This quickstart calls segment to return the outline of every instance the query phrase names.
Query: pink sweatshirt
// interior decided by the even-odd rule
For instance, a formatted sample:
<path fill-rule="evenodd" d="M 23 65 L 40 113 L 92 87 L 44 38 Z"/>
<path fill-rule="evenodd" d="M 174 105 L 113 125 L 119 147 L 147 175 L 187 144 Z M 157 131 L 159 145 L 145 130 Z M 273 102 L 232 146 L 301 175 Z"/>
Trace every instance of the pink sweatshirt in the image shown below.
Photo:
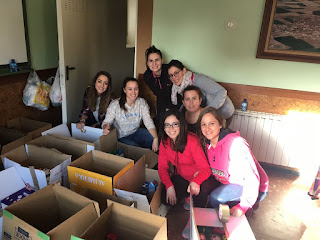
<path fill-rule="evenodd" d="M 228 183 L 237 184 L 243 186 L 243 191 L 238 207 L 245 212 L 254 205 L 257 199 L 259 191 L 264 192 L 268 191 L 269 185 L 268 176 L 253 155 L 246 140 L 241 137 L 238 131 L 235 133 L 230 133 L 220 140 L 218 142 L 214 149 L 209 145 L 207 145 L 207 154 L 212 173 L 218 181 L 219 181 L 223 184 L 230 184 Z"/>
<path fill-rule="evenodd" d="M 201 185 L 203 181 L 207 180 L 211 174 L 210 167 L 208 163 L 207 159 L 203 150 L 199 143 L 199 140 L 197 136 L 193 134 L 188 134 L 187 144 L 183 153 L 177 152 L 172 150 L 170 146 L 170 139 L 168 139 L 165 147 L 161 142 L 159 150 L 158 167 L 158 171 L 160 178 L 162 182 L 166 187 L 166 189 L 173 185 L 169 175 L 169 162 L 176 166 L 178 174 L 182 177 L 190 182 L 194 182 Z M 194 174 L 199 171 L 199 172 L 195 178 Z"/>

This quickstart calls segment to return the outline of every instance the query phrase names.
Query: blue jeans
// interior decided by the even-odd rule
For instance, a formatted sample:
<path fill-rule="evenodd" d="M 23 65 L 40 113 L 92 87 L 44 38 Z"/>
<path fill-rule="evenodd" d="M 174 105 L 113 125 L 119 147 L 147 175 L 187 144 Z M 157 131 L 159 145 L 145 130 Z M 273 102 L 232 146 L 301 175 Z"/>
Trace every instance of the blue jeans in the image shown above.
<path fill-rule="evenodd" d="M 211 192 L 209 199 L 210 203 L 213 208 L 218 208 L 220 203 L 221 204 L 225 204 L 229 205 L 230 208 L 236 205 L 240 202 L 240 198 L 242 194 L 243 188 L 244 187 L 236 184 L 228 184 L 226 185 L 222 185 L 217 188 Z M 260 202 L 261 201 L 266 197 L 267 193 L 268 192 L 260 192 L 259 190 L 259 194 L 256 202 Z"/>
<path fill-rule="evenodd" d="M 239 203 L 240 202 L 240 198 L 242 194 L 243 188 L 244 187 L 236 184 L 225 184 L 227 185 L 222 185 L 212 191 L 209 197 L 210 205 L 214 208 L 218 208 L 220 203 L 221 204 L 226 204 L 232 207 Z"/>
<path fill-rule="evenodd" d="M 136 132 L 132 134 L 122 138 L 118 139 L 119 142 L 129 145 L 135 146 L 137 147 L 148 148 L 152 149 L 153 138 L 152 136 L 147 129 L 143 128 L 139 128 Z"/>

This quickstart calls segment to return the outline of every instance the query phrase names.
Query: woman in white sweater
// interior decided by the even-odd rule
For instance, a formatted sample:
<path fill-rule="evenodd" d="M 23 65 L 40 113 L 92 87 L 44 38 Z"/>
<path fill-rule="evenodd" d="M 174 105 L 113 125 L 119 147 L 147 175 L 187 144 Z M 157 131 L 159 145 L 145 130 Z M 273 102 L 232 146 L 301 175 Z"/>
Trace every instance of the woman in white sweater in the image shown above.
<path fill-rule="evenodd" d="M 153 121 L 150 115 L 149 107 L 145 99 L 138 97 L 139 93 L 139 83 L 137 79 L 133 78 L 126 78 L 123 83 L 121 97 L 112 101 L 109 106 L 104 120 L 102 124 L 103 134 L 105 135 L 109 134 L 112 123 L 118 132 L 118 141 L 126 144 L 145 148 L 149 148 L 156 152 L 158 149 L 159 144 L 156 129 Z M 141 122 L 142 120 L 146 128 L 140 128 Z"/>

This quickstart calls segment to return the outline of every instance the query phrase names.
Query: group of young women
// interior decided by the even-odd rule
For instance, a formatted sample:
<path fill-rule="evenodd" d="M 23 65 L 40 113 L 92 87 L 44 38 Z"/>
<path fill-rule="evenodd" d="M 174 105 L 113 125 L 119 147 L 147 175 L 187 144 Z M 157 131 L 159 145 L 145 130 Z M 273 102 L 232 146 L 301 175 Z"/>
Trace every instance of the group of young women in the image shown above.
<path fill-rule="evenodd" d="M 121 97 L 112 100 L 111 75 L 105 72 L 98 72 L 85 93 L 83 109 L 77 127 L 82 129 L 84 125 L 91 125 L 102 128 L 105 135 L 109 133 L 112 126 L 116 128 L 118 133 L 118 141 L 140 147 L 149 148 L 156 152 L 159 150 L 158 170 L 161 180 L 165 187 L 162 193 L 163 204 L 172 205 L 183 203 L 188 210 L 189 195 L 193 197 L 194 207 L 205 207 L 209 206 L 216 208 L 221 204 L 227 204 L 231 207 L 230 214 L 234 216 L 240 216 L 258 206 L 259 201 L 263 200 L 268 191 L 268 178 L 265 172 L 253 155 L 247 142 L 238 133 L 227 128 L 231 121 L 234 110 L 234 107 L 225 89 L 208 76 L 189 71 L 179 60 L 173 60 L 164 65 L 161 51 L 152 46 L 146 50 L 146 61 L 147 69 L 144 75 L 144 80 L 157 98 L 157 110 L 155 118 L 151 118 L 148 104 L 144 99 L 139 97 L 139 81 L 134 78 L 126 78 L 123 83 Z M 141 128 L 141 121 L 145 127 Z"/>

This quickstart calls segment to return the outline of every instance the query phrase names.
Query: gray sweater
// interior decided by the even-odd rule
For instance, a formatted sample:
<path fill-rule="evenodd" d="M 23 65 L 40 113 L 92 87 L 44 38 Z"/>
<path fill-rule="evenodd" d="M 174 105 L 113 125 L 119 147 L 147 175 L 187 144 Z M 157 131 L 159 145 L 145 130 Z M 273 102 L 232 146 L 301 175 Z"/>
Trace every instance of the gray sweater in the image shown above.
<path fill-rule="evenodd" d="M 194 75 L 193 81 L 193 85 L 198 87 L 202 90 L 205 99 L 202 99 L 206 102 L 206 106 L 210 106 L 215 108 L 219 110 L 223 116 L 227 119 L 233 115 L 235 109 L 233 104 L 231 100 L 227 95 L 227 90 L 217 83 L 211 78 L 205 75 L 197 73 L 193 73 Z"/>
<path fill-rule="evenodd" d="M 156 127 L 155 126 L 152 119 L 150 115 L 149 106 L 145 100 L 145 99 L 138 97 L 135 102 L 134 106 L 130 107 L 127 103 L 125 105 L 127 112 L 120 108 L 119 99 L 116 99 L 111 102 L 109 106 L 104 120 L 102 126 L 106 124 L 114 125 L 117 130 L 118 134 L 118 138 L 122 138 L 135 133 L 140 126 L 142 120 L 145 126 L 148 130 Z"/>

